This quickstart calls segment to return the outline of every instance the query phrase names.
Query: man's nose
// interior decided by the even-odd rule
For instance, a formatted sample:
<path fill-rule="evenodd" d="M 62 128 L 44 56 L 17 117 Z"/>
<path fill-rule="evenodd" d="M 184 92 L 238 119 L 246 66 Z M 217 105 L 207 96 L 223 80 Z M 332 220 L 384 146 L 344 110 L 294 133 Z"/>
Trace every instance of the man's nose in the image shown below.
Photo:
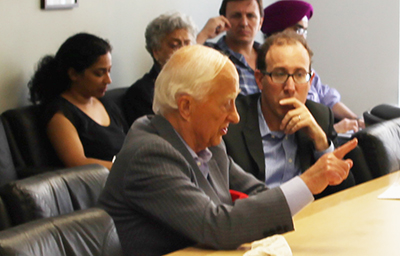
<path fill-rule="evenodd" d="M 289 93 L 291 96 L 295 91 L 296 86 L 295 84 L 293 76 L 290 76 L 284 84 L 284 88 L 285 92 Z"/>
<path fill-rule="evenodd" d="M 248 19 L 245 15 L 241 17 L 240 24 L 243 26 L 247 26 L 248 24 Z"/>
<path fill-rule="evenodd" d="M 234 105 L 231 112 L 229 116 L 229 119 L 230 123 L 236 124 L 237 123 L 240 121 L 240 117 L 238 113 L 235 105 Z"/>

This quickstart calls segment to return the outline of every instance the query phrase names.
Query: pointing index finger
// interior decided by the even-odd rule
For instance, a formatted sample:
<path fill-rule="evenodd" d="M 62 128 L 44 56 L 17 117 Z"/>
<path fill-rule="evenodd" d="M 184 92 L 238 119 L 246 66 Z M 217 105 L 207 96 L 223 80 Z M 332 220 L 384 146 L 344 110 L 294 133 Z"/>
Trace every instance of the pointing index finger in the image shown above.
<path fill-rule="evenodd" d="M 358 142 L 357 138 L 355 138 L 350 141 L 344 144 L 335 150 L 333 153 L 337 158 L 342 159 L 343 157 L 357 146 Z"/>

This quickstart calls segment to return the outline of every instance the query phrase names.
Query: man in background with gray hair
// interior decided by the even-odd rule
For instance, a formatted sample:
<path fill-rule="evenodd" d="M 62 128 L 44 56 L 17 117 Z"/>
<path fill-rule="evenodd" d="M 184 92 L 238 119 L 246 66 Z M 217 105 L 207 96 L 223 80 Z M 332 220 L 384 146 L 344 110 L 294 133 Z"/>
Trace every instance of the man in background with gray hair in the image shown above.
<path fill-rule="evenodd" d="M 262 182 L 244 171 L 227 156 L 222 136 L 226 134 L 230 123 L 239 123 L 239 118 L 234 102 L 239 92 L 238 75 L 234 64 L 225 56 L 213 49 L 201 45 L 185 46 L 176 51 L 163 68 L 156 81 L 153 108 L 155 115 L 141 117 L 131 127 L 124 144 L 114 163 L 104 189 L 99 199 L 99 203 L 113 218 L 123 250 L 126 255 L 162 255 L 197 243 L 219 249 L 234 249 L 243 243 L 250 242 L 268 236 L 293 230 L 292 216 L 314 200 L 313 194 L 317 194 L 330 184 L 340 184 L 347 176 L 352 165 L 352 160 L 340 160 L 344 155 L 356 146 L 357 141 L 353 140 L 332 153 L 324 154 L 317 163 L 301 175 L 276 188 L 270 189 Z M 248 194 L 248 198 L 240 199 L 233 202 L 230 190 L 234 190 Z"/>
<path fill-rule="evenodd" d="M 197 31 L 195 24 L 189 16 L 177 12 L 175 13 L 169 13 L 160 15 L 149 23 L 145 31 L 146 49 L 149 52 L 153 59 L 154 63 L 150 71 L 132 85 L 125 94 L 123 98 L 123 110 L 129 126 L 139 117 L 148 114 L 153 114 L 152 107 L 154 88 L 154 83 L 161 69 L 172 54 L 176 50 L 183 46 L 194 44 Z"/>

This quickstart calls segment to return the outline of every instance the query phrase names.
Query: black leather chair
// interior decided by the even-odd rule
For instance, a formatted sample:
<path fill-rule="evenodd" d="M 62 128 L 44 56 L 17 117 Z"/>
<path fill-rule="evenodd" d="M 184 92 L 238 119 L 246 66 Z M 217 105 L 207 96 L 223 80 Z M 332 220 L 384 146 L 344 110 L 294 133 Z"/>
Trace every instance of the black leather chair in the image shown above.
<path fill-rule="evenodd" d="M 103 210 L 99 208 L 92 208 L 65 215 L 51 218 L 42 219 L 14 227 L 0 232 L 0 255 L 9 256 L 18 256 L 22 255 L 27 256 L 94 256 L 121 256 L 123 255 L 118 236 L 112 218 Z"/>
<path fill-rule="evenodd" d="M 64 166 L 57 156 L 47 136 L 45 126 L 41 119 L 43 111 L 40 106 L 27 106 L 24 107 L 8 110 L 1 114 L 1 118 L 8 141 L 14 164 L 17 172 L 18 178 L 22 178 L 55 169 Z"/>
<path fill-rule="evenodd" d="M 354 134 L 353 137 L 358 138 L 358 144 L 362 151 L 371 172 L 372 177 L 375 178 L 400 169 L 400 118 L 390 120 L 381 122 L 370 126 Z"/>
<path fill-rule="evenodd" d="M 17 180 L 17 174 L 13 161 L 7 137 L 5 133 L 4 127 L 2 122 L 0 118 L 0 187 L 5 184 L 13 180 Z"/>
<path fill-rule="evenodd" d="M 109 174 L 109 170 L 101 165 L 94 164 L 77 167 L 63 169 L 32 176 L 24 179 L 13 181 L 0 188 L 0 194 L 9 212 L 13 225 L 17 225 L 37 219 L 56 216 L 69 213 L 77 210 L 86 209 L 95 206 Z"/>
<path fill-rule="evenodd" d="M 388 120 L 394 119 L 400 117 L 400 109 L 399 107 L 387 104 L 380 104 L 371 109 L 371 111 L 367 111 L 363 113 L 363 115 L 366 126 L 368 126 L 381 122 Z"/>
<path fill-rule="evenodd" d="M 355 149 L 354 149 L 345 156 L 344 159 L 352 159 L 353 161 L 353 166 L 351 170 L 353 174 L 355 181 L 356 184 L 360 184 L 364 182 L 368 181 L 374 178 L 372 175 L 371 171 L 367 163 L 363 152 L 359 145 L 357 145 Z"/>
<path fill-rule="evenodd" d="M 4 230 L 12 226 L 12 224 L 9 213 L 1 197 L 0 198 L 0 231 L 3 230 Z"/>
<path fill-rule="evenodd" d="M 104 98 L 113 102 L 118 106 L 121 112 L 125 119 L 126 121 L 126 118 L 124 114 L 122 103 L 122 100 L 124 95 L 128 89 L 130 87 L 120 87 L 118 88 L 112 89 L 107 91 L 104 96 Z"/>

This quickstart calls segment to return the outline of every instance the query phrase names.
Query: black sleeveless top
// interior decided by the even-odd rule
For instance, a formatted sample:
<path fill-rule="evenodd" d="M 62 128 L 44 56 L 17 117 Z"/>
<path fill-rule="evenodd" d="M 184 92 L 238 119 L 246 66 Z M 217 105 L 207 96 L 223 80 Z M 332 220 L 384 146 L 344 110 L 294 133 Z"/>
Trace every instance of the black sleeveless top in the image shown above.
<path fill-rule="evenodd" d="M 94 158 L 109 161 L 111 161 L 116 154 L 120 151 L 125 137 L 126 123 L 119 109 L 114 103 L 103 99 L 99 99 L 105 107 L 110 119 L 110 125 L 106 127 L 98 124 L 77 107 L 64 98 L 60 96 L 49 104 L 46 108 L 45 120 L 47 124 L 55 114 L 55 113 L 60 112 L 73 124 L 77 131 L 85 152 L 85 156 L 89 158 Z"/>

